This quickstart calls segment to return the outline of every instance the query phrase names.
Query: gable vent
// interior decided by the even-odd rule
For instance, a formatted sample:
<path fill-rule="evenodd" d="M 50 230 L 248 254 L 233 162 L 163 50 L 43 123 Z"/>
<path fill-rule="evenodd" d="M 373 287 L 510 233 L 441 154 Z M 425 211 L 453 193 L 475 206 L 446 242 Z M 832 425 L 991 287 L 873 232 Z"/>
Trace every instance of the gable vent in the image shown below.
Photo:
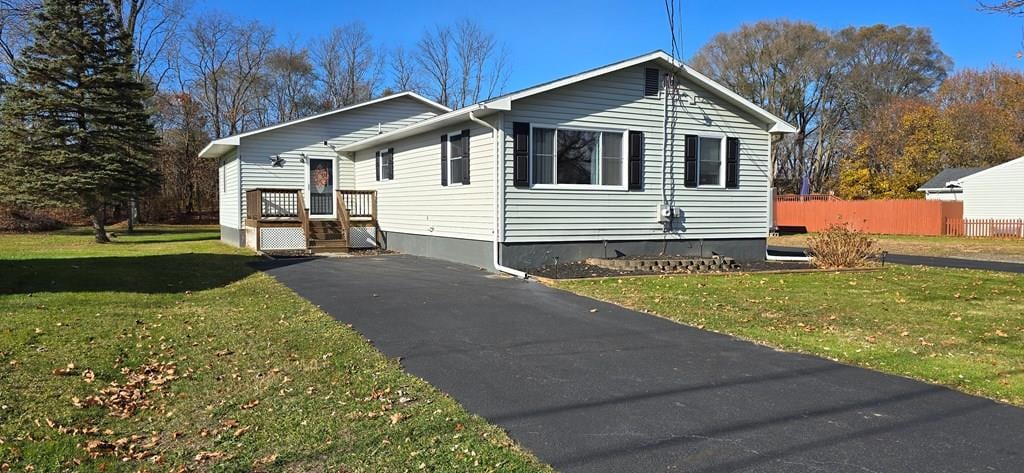
<path fill-rule="evenodd" d="M 658 68 L 645 68 L 644 92 L 644 96 L 659 96 L 659 78 L 660 74 Z"/>

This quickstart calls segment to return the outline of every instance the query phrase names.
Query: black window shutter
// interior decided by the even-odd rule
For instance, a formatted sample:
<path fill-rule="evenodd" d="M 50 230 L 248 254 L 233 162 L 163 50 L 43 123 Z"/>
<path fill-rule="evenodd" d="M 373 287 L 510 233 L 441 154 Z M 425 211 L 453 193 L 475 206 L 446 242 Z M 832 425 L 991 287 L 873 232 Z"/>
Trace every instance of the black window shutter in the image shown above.
<path fill-rule="evenodd" d="M 726 188 L 739 188 L 739 183 L 740 161 L 739 157 L 740 143 L 739 139 L 734 137 L 727 138 L 726 161 Z"/>
<path fill-rule="evenodd" d="M 659 96 L 659 70 L 656 68 L 645 68 L 644 92 L 644 96 Z"/>
<path fill-rule="evenodd" d="M 529 187 L 529 141 L 530 127 L 529 123 L 521 122 L 513 122 L 513 174 L 514 186 L 519 187 Z"/>
<path fill-rule="evenodd" d="M 378 150 L 375 154 L 375 160 L 376 180 L 380 182 L 382 177 L 381 174 L 381 154 Z"/>
<path fill-rule="evenodd" d="M 697 186 L 698 182 L 697 169 L 698 135 L 686 135 L 685 138 L 684 170 L 685 174 L 684 182 L 684 186 L 692 188 Z"/>
<path fill-rule="evenodd" d="M 394 148 L 388 148 L 387 153 L 387 179 L 394 179 Z"/>
<path fill-rule="evenodd" d="M 631 190 L 643 190 L 643 176 L 644 166 L 643 162 L 644 154 L 644 136 L 642 132 L 636 131 L 630 131 L 628 137 L 628 188 Z"/>
<path fill-rule="evenodd" d="M 440 140 L 441 144 L 441 186 L 448 186 L 448 135 L 442 135 Z"/>
<path fill-rule="evenodd" d="M 470 130 L 468 129 L 463 130 L 461 135 L 463 154 L 463 159 L 461 160 L 462 166 L 462 184 L 470 184 Z"/>

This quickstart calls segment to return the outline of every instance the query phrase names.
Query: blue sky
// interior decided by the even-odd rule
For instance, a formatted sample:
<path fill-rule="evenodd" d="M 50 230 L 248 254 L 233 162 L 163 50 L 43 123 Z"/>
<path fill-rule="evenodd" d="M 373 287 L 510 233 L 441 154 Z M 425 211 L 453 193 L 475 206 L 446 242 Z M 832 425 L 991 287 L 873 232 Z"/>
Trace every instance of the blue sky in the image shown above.
<path fill-rule="evenodd" d="M 479 0 L 434 1 L 358 0 L 332 1 L 198 0 L 195 6 L 196 14 L 209 10 L 219 10 L 242 19 L 255 19 L 274 27 L 281 42 L 295 36 L 301 41 L 316 37 L 336 25 L 358 19 L 367 24 L 380 46 L 413 45 L 425 28 L 464 17 L 475 20 L 507 44 L 513 69 L 505 90 L 513 90 L 657 49 L 670 49 L 663 0 L 599 1 L 520 0 L 515 2 Z M 851 25 L 900 24 L 930 28 L 942 49 L 953 58 L 956 69 L 996 64 L 1016 69 L 1024 68 L 1024 63 L 1015 57 L 1021 46 L 1024 19 L 978 12 L 976 0 L 849 0 L 790 0 L 783 2 L 740 0 L 683 0 L 683 49 L 687 58 L 716 33 L 736 30 L 742 23 L 777 18 L 809 21 L 823 27 L 836 29 Z"/>

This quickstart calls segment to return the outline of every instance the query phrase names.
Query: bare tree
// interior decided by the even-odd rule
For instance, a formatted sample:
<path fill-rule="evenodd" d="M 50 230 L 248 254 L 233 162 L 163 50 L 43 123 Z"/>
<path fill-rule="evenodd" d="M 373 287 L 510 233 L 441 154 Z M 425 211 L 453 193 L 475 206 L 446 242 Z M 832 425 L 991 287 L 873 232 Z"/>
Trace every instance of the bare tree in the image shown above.
<path fill-rule="evenodd" d="M 425 32 L 418 43 L 417 63 L 426 74 L 428 81 L 427 88 L 437 101 L 453 108 L 460 108 L 493 96 L 504 88 L 507 76 L 507 56 L 504 46 L 499 45 L 491 34 L 486 32 L 471 20 L 460 20 L 453 27 L 439 26 Z"/>
<path fill-rule="evenodd" d="M 126 31 L 131 34 L 137 64 L 136 68 L 140 77 L 147 77 L 158 90 L 171 68 L 170 55 L 180 47 L 180 36 L 188 10 L 187 0 L 109 0 L 112 7 Z"/>
<path fill-rule="evenodd" d="M 450 106 L 454 102 L 450 92 L 453 87 L 453 72 L 451 48 L 452 44 L 452 33 L 448 27 L 438 26 L 432 31 L 425 31 L 417 44 L 418 49 L 417 62 L 420 67 L 425 73 L 429 83 L 427 87 L 437 102 Z"/>
<path fill-rule="evenodd" d="M 266 59 L 266 70 L 262 75 L 267 105 L 261 109 L 263 117 L 259 126 L 266 126 L 273 123 L 297 119 L 320 111 L 315 94 L 316 76 L 307 49 L 297 47 L 294 40 L 289 46 L 273 49 Z"/>
<path fill-rule="evenodd" d="M 390 59 L 390 66 L 393 78 L 392 81 L 392 89 L 396 91 L 414 91 L 418 92 L 422 91 L 422 84 L 419 76 L 420 72 L 415 58 L 411 52 L 402 47 L 399 47 L 392 51 Z"/>
<path fill-rule="evenodd" d="M 944 78 L 950 63 L 925 29 L 879 26 L 845 29 L 835 33 L 823 30 L 809 23 L 785 21 L 764 21 L 741 27 L 738 31 L 720 34 L 699 50 L 693 61 L 695 67 L 796 126 L 798 131 L 773 147 L 773 157 L 780 186 L 792 191 L 799 189 L 801 181 L 806 175 L 814 191 L 823 191 L 834 185 L 840 160 L 848 155 L 853 131 L 872 115 L 873 111 L 895 97 L 916 97 L 930 94 Z"/>
<path fill-rule="evenodd" d="M 262 103 L 259 96 L 260 76 L 271 48 L 273 33 L 271 29 L 256 22 L 242 25 L 221 14 L 207 14 L 189 27 L 189 44 L 192 52 L 185 60 L 189 72 L 195 79 L 196 97 L 202 104 L 208 116 L 214 139 L 235 134 L 259 124 L 256 116 Z"/>
<path fill-rule="evenodd" d="M 327 37 L 314 44 L 313 54 L 323 86 L 324 103 L 333 108 L 349 105 L 370 99 L 377 93 L 381 82 L 384 56 L 372 42 L 372 36 L 363 23 L 357 21 L 333 29 Z"/>
<path fill-rule="evenodd" d="M 1024 0 L 1003 0 L 1005 1 L 995 3 L 982 1 L 978 0 L 980 10 L 997 13 L 1004 13 L 1016 16 L 1024 15 Z"/>
<path fill-rule="evenodd" d="M 29 21 L 34 12 L 40 7 L 40 0 L 0 0 L 0 67 L 0 84 L 11 71 L 20 50 L 30 39 Z"/>

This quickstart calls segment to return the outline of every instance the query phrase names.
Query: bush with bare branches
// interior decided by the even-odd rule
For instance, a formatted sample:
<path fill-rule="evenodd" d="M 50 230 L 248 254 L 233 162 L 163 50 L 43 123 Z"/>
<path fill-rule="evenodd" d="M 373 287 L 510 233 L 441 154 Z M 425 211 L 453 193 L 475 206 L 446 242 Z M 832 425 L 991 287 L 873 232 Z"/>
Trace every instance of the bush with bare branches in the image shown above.
<path fill-rule="evenodd" d="M 812 263 L 819 268 L 833 269 L 838 268 L 849 268 L 865 266 L 871 258 L 877 254 L 878 250 L 877 241 L 865 233 L 851 229 L 846 224 L 834 224 L 807 239 L 812 259 Z"/>

